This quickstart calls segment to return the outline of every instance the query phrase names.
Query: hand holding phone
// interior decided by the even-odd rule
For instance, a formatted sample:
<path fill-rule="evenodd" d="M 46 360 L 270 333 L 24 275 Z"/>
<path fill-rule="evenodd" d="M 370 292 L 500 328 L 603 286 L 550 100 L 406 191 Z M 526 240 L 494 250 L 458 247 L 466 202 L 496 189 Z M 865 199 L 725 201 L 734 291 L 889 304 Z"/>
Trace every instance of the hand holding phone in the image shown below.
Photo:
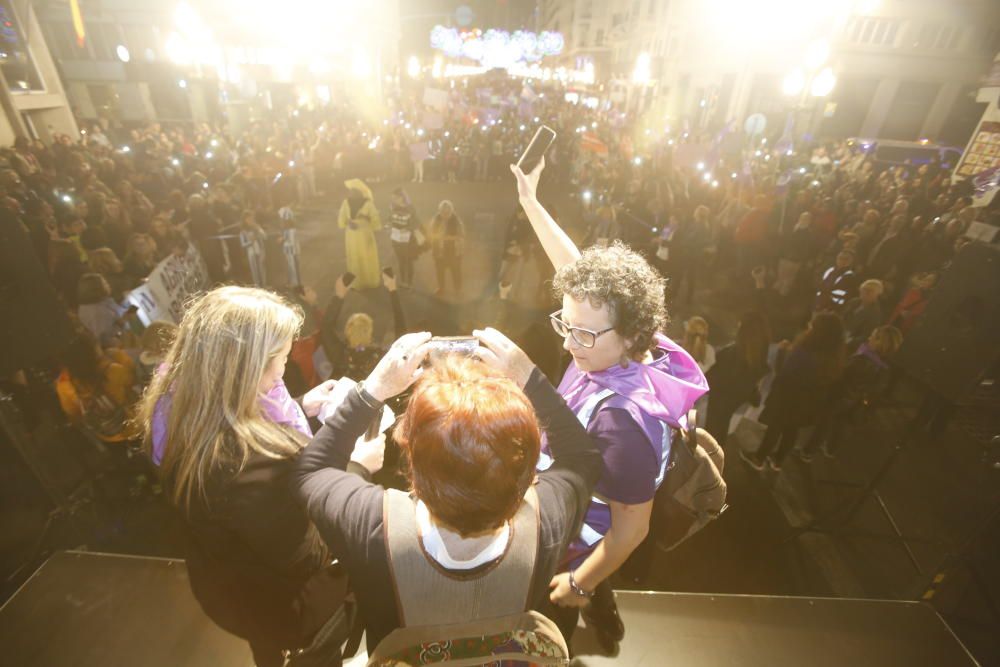
<path fill-rule="evenodd" d="M 517 165 L 524 174 L 530 174 L 540 163 L 546 152 L 556 138 L 556 133 L 549 127 L 543 125 L 539 127 L 527 148 L 518 161 Z"/>

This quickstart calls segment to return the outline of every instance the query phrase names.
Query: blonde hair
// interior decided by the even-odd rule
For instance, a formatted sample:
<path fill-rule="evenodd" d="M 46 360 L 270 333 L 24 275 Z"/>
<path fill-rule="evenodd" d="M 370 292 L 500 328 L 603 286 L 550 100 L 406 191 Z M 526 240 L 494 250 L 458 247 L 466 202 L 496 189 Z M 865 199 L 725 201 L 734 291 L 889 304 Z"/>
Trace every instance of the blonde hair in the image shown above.
<path fill-rule="evenodd" d="M 869 279 L 860 284 L 859 290 L 861 291 L 874 290 L 880 296 L 884 291 L 884 285 L 879 279 Z"/>
<path fill-rule="evenodd" d="M 707 349 L 707 341 L 709 330 L 708 322 L 703 318 L 699 316 L 693 316 L 685 322 L 685 331 L 682 346 L 699 364 L 705 360 Z"/>
<path fill-rule="evenodd" d="M 95 272 L 106 276 L 110 274 L 118 273 L 122 271 L 122 264 L 112 249 L 107 247 L 101 247 L 88 251 L 88 258 L 91 269 Z"/>
<path fill-rule="evenodd" d="M 274 459 L 293 457 L 305 444 L 304 437 L 293 429 L 274 423 L 261 413 L 258 385 L 270 363 L 297 334 L 304 318 L 301 311 L 273 293 L 255 288 L 224 286 L 200 296 L 189 305 L 165 360 L 166 371 L 155 375 L 140 404 L 138 418 L 149 448 L 157 403 L 165 396 L 170 402 L 166 421 L 165 448 L 161 466 L 169 499 L 177 506 L 190 513 L 193 498 L 208 502 L 206 488 L 211 475 L 222 469 L 234 472 L 241 470 L 253 452 Z"/>
<path fill-rule="evenodd" d="M 890 325 L 884 325 L 874 329 L 869 338 L 871 348 L 880 356 L 883 360 L 893 356 L 899 349 L 902 343 L 903 335 L 899 329 Z"/>
<path fill-rule="evenodd" d="M 371 344 L 373 336 L 373 321 L 371 317 L 364 313 L 355 313 L 350 316 L 345 324 L 344 332 L 348 347 L 353 348 L 367 346 Z"/>

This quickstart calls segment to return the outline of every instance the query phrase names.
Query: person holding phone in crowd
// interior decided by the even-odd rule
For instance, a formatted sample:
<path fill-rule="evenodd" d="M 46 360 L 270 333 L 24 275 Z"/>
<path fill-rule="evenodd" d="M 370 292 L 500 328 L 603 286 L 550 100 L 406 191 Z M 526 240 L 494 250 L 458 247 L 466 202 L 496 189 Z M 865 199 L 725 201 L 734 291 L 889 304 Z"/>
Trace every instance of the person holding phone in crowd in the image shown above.
<path fill-rule="evenodd" d="M 374 340 L 374 322 L 371 316 L 363 312 L 355 312 L 348 317 L 341 333 L 338 329 L 338 323 L 346 296 L 355 279 L 350 273 L 340 275 L 335 283 L 333 295 L 327 305 L 321 325 L 321 342 L 327 357 L 333 367 L 333 378 L 346 377 L 356 380 L 366 377 L 386 351 L 384 345 Z M 395 275 L 391 268 L 386 268 L 382 273 L 383 283 L 389 294 L 393 317 L 393 337 L 401 336 L 406 327 L 405 318 L 399 296 Z"/>
<path fill-rule="evenodd" d="M 663 278 L 638 254 L 619 243 L 580 251 L 540 204 L 535 193 L 544 165 L 544 158 L 528 175 L 512 164 L 521 204 L 556 272 L 553 289 L 563 303 L 549 319 L 573 359 L 559 386 L 559 392 L 598 444 L 606 469 L 595 489 L 582 530 L 571 545 L 551 585 L 550 601 L 565 610 L 559 613 L 559 626 L 568 640 L 576 624 L 578 608 L 585 608 L 585 614 L 606 646 L 622 639 L 624 632 L 608 579 L 649 534 L 654 495 L 665 474 L 670 452 L 672 427 L 686 426 L 686 413 L 708 389 L 705 377 L 689 353 L 661 333 L 667 321 Z M 544 446 L 540 468 L 548 463 Z"/>

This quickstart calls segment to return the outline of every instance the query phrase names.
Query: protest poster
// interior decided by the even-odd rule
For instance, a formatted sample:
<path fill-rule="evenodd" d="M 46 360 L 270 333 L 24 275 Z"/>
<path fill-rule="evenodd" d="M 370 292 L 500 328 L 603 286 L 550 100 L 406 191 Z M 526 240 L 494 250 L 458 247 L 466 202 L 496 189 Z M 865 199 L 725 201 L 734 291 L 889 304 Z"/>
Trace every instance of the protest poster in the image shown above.
<path fill-rule="evenodd" d="M 423 104 L 429 107 L 442 111 L 446 109 L 448 105 L 449 95 L 448 91 L 429 87 L 424 89 Z"/>
<path fill-rule="evenodd" d="M 209 285 L 207 267 L 194 245 L 189 245 L 187 252 L 182 257 L 172 253 L 155 267 L 144 283 L 127 294 L 126 301 L 138 308 L 138 316 L 145 326 L 156 320 L 178 323 L 182 317 L 185 304 L 194 295 L 206 289 Z"/>

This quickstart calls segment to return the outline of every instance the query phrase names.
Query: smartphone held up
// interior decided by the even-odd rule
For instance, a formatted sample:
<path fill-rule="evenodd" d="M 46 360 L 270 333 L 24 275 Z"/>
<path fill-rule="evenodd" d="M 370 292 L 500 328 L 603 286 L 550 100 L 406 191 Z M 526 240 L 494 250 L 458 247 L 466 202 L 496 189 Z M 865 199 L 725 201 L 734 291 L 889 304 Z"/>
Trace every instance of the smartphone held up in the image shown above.
<path fill-rule="evenodd" d="M 517 165 L 523 173 L 528 174 L 536 168 L 545 154 L 556 138 L 556 133 L 549 127 L 543 125 L 539 127 L 527 148 L 518 161 Z"/>

